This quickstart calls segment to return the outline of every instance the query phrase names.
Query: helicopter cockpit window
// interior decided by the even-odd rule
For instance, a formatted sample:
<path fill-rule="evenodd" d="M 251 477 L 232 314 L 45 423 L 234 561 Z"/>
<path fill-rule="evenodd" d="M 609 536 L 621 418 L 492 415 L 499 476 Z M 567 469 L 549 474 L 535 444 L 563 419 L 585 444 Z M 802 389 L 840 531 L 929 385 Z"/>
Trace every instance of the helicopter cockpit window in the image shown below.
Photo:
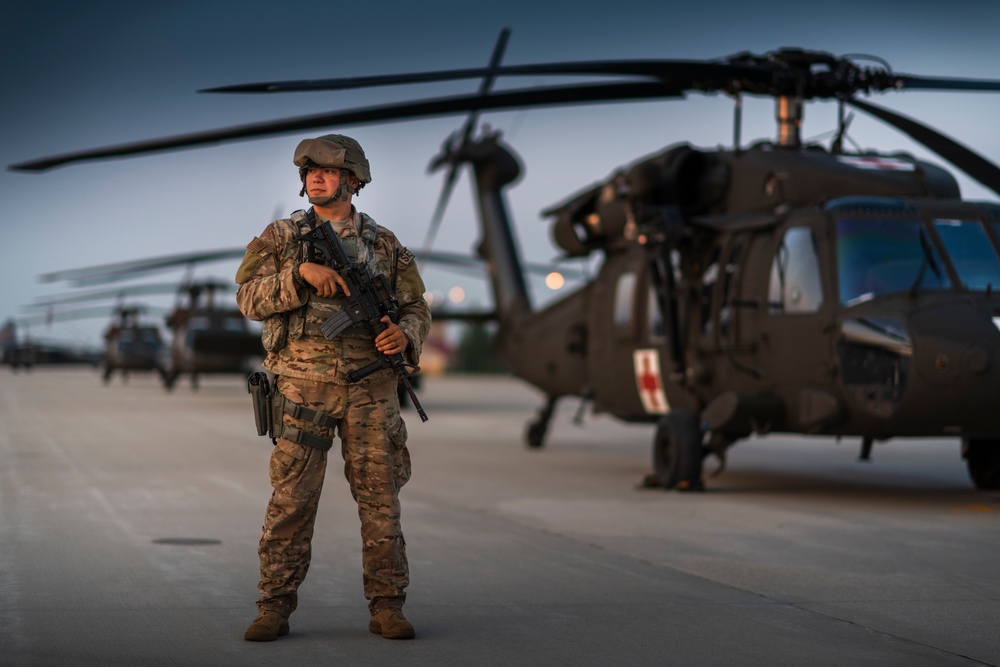
<path fill-rule="evenodd" d="M 648 336 L 650 340 L 662 340 L 666 338 L 666 332 L 663 315 L 655 289 L 651 286 L 648 292 L 647 310 L 648 328 Z"/>
<path fill-rule="evenodd" d="M 208 330 L 210 327 L 210 322 L 207 317 L 198 316 L 191 318 L 187 328 L 190 331 L 197 331 Z"/>
<path fill-rule="evenodd" d="M 934 227 L 964 286 L 970 290 L 1000 289 L 1000 261 L 980 221 L 956 220 L 935 220 Z"/>
<path fill-rule="evenodd" d="M 819 310 L 823 302 L 822 281 L 818 256 L 812 232 L 808 227 L 792 227 L 786 231 L 772 263 L 768 294 L 768 313 L 773 314 L 793 314 L 814 313 Z"/>
<path fill-rule="evenodd" d="M 634 303 L 635 299 L 636 277 L 635 272 L 625 272 L 619 276 L 616 286 L 614 302 L 613 319 L 614 326 L 619 335 L 627 336 L 633 334 Z"/>
<path fill-rule="evenodd" d="M 868 301 L 882 295 L 901 292 L 948 289 L 952 287 L 951 280 L 923 222 L 915 220 L 841 219 L 837 221 L 837 255 L 840 299 L 842 303 L 849 306 Z"/>
<path fill-rule="evenodd" d="M 223 327 L 225 331 L 232 332 L 243 332 L 246 328 L 245 320 L 241 317 L 227 317 L 224 322 Z"/>

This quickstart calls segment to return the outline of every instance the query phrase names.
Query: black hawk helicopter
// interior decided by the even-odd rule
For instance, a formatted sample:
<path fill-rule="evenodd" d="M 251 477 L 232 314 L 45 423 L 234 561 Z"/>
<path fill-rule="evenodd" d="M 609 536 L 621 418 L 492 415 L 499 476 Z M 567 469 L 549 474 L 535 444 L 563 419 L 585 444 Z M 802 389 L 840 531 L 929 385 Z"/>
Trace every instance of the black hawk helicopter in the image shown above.
<path fill-rule="evenodd" d="M 1000 488 L 1000 416 L 993 405 L 1000 386 L 1000 277 L 1000 205 L 962 201 L 956 180 L 944 168 L 904 155 L 844 151 L 847 105 L 880 119 L 913 138 L 991 190 L 1000 193 L 1000 168 L 932 128 L 859 98 L 859 94 L 909 90 L 1000 91 L 1000 81 L 940 78 L 894 73 L 886 66 L 861 66 L 853 58 L 790 48 L 759 55 L 741 53 L 717 60 L 633 60 L 499 65 L 507 35 L 504 31 L 488 67 L 408 74 L 231 86 L 209 92 L 275 92 L 336 89 L 481 78 L 479 93 L 320 114 L 84 151 L 16 165 L 14 169 L 41 170 L 69 163 L 316 129 L 472 112 L 464 132 L 449 140 L 434 165 L 451 165 L 443 199 L 460 164 L 473 167 L 483 238 L 478 250 L 490 268 L 498 323 L 498 352 L 513 372 L 547 393 L 548 401 L 526 432 L 528 445 L 541 446 L 557 399 L 577 395 L 622 420 L 656 424 L 650 484 L 685 490 L 702 488 L 703 460 L 751 434 L 777 432 L 861 437 L 863 458 L 869 457 L 873 442 L 900 436 L 959 436 L 972 480 L 979 488 Z M 569 257 L 604 255 L 598 274 L 575 293 L 539 311 L 531 306 L 504 192 L 520 175 L 519 159 L 495 132 L 473 139 L 474 118 L 480 111 L 619 101 L 682 98 L 689 92 L 723 93 L 735 99 L 734 148 L 711 151 L 678 144 L 616 171 L 609 179 L 551 207 L 554 240 Z M 743 146 L 740 136 L 742 99 L 749 94 L 776 100 L 777 139 Z M 839 105 L 839 128 L 829 147 L 804 143 L 800 134 L 805 101 L 834 99 Z M 496 76 L 613 76 L 611 81 L 490 92 Z"/>
<path fill-rule="evenodd" d="M 105 290 L 40 297 L 25 308 L 34 310 L 45 309 L 45 319 L 53 320 L 81 319 L 112 316 L 110 321 L 103 333 L 104 345 L 102 379 L 105 384 L 109 383 L 116 372 L 121 374 L 123 381 L 127 381 L 130 373 L 154 371 L 166 378 L 164 364 L 166 348 L 158 326 L 142 319 L 146 315 L 160 309 L 144 305 L 126 303 L 126 297 L 141 293 L 146 294 L 157 293 L 161 286 L 143 286 L 141 290 L 136 288 Z M 109 306 L 74 307 L 68 310 L 64 307 L 68 305 L 105 300 L 114 299 L 117 304 Z"/>
<path fill-rule="evenodd" d="M 103 355 L 99 351 L 80 345 L 72 345 L 61 341 L 37 339 L 26 331 L 31 326 L 47 322 L 47 319 L 28 317 L 8 318 L 0 328 L 0 366 L 7 365 L 15 372 L 22 370 L 31 371 L 35 366 L 46 365 L 80 365 L 99 366 Z M 18 334 L 18 327 L 26 329 L 23 335 Z"/>
<path fill-rule="evenodd" d="M 246 320 L 234 304 L 223 307 L 217 303 L 216 293 L 235 292 L 235 285 L 211 280 L 194 281 L 190 277 L 181 284 L 151 284 L 133 285 L 99 291 L 41 299 L 39 305 L 47 306 L 74 301 L 128 296 L 173 293 L 178 296 L 175 305 L 165 317 L 165 323 L 172 335 L 169 346 L 160 345 L 154 361 L 152 355 L 138 355 L 138 350 L 127 359 L 128 363 L 144 363 L 160 372 L 166 389 L 172 390 L 181 374 L 190 374 L 192 387 L 197 388 L 200 375 L 207 374 L 247 373 L 255 369 L 255 360 L 264 354 L 259 333 L 251 330 Z M 191 267 L 196 263 L 241 258 L 244 251 L 233 249 L 158 257 L 50 273 L 39 276 L 42 281 L 70 280 L 76 286 L 92 285 L 118 281 L 182 266 Z M 107 336 L 109 360 L 114 358 L 114 350 L 122 339 L 122 328 L 112 325 Z M 130 341 L 150 327 L 132 326 L 133 332 L 124 336 Z M 113 362 L 108 361 L 106 379 L 114 369 Z"/>

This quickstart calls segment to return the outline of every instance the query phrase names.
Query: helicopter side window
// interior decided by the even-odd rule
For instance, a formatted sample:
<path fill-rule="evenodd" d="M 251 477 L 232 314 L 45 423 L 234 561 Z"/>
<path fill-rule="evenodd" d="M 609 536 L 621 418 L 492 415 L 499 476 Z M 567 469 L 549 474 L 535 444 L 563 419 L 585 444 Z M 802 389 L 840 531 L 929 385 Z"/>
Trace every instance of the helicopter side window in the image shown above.
<path fill-rule="evenodd" d="M 667 337 L 663 315 L 655 289 L 650 285 L 647 302 L 648 336 L 650 340 L 663 340 Z"/>
<path fill-rule="evenodd" d="M 735 243 L 729 254 L 724 270 L 722 289 L 722 296 L 719 311 L 719 329 L 722 334 L 726 334 L 729 330 L 730 321 L 732 316 L 730 303 L 732 298 L 743 250 L 743 241 Z"/>
<path fill-rule="evenodd" d="M 948 289 L 952 287 L 951 280 L 928 232 L 921 220 L 838 219 L 837 224 L 837 254 L 840 298 L 842 303 L 848 306 L 871 300 L 881 295 L 915 290 Z"/>
<path fill-rule="evenodd" d="M 647 304 L 647 338 L 652 341 L 662 341 L 667 339 L 666 323 L 654 283 L 650 281 Z M 672 272 L 673 284 L 678 284 L 681 280 L 681 255 L 676 249 L 670 251 L 667 270 Z"/>
<path fill-rule="evenodd" d="M 210 323 L 207 317 L 197 316 L 190 319 L 187 329 L 190 331 L 201 331 L 210 329 Z"/>
<path fill-rule="evenodd" d="M 636 272 L 626 272 L 620 275 L 616 284 L 613 312 L 613 321 L 616 332 L 622 337 L 630 337 L 633 333 L 634 309 L 636 282 Z"/>
<path fill-rule="evenodd" d="M 968 290 L 980 290 L 1000 288 L 1000 261 L 981 223 L 977 221 L 945 220 L 936 220 L 933 225 L 963 284 Z"/>
<path fill-rule="evenodd" d="M 244 318 L 240 317 L 227 317 L 224 322 L 223 325 L 224 330 L 228 332 L 234 332 L 239 333 L 246 330 L 246 324 Z"/>
<path fill-rule="evenodd" d="M 808 227 L 792 227 L 785 232 L 772 263 L 768 292 L 768 314 L 800 314 L 817 312 L 822 305 L 823 300 L 821 275 L 818 255 L 812 232 Z"/>
<path fill-rule="evenodd" d="M 703 272 L 701 278 L 702 285 L 701 304 L 701 323 L 702 333 L 707 336 L 712 334 L 713 330 L 712 309 L 712 299 L 715 285 L 719 277 L 719 263 L 720 247 L 715 247 L 710 254 L 711 260 Z"/>

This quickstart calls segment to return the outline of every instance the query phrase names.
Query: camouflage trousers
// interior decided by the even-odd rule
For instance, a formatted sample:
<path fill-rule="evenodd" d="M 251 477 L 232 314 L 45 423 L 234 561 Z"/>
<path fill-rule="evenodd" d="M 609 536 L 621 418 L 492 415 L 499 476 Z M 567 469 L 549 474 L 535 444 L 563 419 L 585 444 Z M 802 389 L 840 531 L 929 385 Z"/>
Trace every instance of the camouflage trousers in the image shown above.
<path fill-rule="evenodd" d="M 345 474 L 358 507 L 363 545 L 363 591 L 373 612 L 382 607 L 403 605 L 409 578 L 404 539 L 401 530 L 398 491 L 410 477 L 410 457 L 406 445 L 406 427 L 400 416 L 394 376 L 356 385 L 340 385 L 283 377 L 278 378 L 277 389 L 290 401 L 327 412 L 339 421 L 336 430 L 341 440 Z M 279 438 L 270 458 L 270 479 L 273 491 L 267 507 L 258 549 L 261 573 L 258 607 L 289 616 L 297 607 L 297 590 L 306 576 L 311 560 L 311 547 L 318 504 L 324 481 L 328 452 Z M 285 416 L 285 422 L 334 441 L 335 430 Z"/>

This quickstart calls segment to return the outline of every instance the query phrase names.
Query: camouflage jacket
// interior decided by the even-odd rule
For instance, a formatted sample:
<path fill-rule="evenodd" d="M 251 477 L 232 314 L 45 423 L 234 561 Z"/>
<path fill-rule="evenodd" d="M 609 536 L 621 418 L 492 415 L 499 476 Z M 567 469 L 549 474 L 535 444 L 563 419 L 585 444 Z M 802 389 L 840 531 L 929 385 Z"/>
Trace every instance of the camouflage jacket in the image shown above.
<path fill-rule="evenodd" d="M 338 384 L 349 384 L 348 374 L 378 359 L 373 336 L 365 324 L 354 325 L 331 341 L 319 332 L 319 324 L 344 305 L 344 296 L 322 300 L 308 285 L 298 286 L 293 277 L 293 268 L 302 258 L 299 237 L 305 216 L 299 211 L 289 218 L 275 221 L 250 243 L 236 277 L 238 285 L 237 300 L 240 309 L 248 319 L 264 322 L 263 341 L 268 354 L 263 367 L 278 375 Z M 425 289 L 412 254 L 402 246 L 392 232 L 374 224 L 368 216 L 354 210 L 354 223 L 339 234 L 345 245 L 374 251 L 374 257 L 367 257 L 370 268 L 392 279 L 399 310 L 399 326 L 409 341 L 406 357 L 413 364 L 418 364 L 423 342 L 430 328 L 430 310 L 423 296 Z M 360 243 L 359 230 L 377 228 L 373 243 Z M 392 370 L 385 369 L 372 374 L 369 378 L 383 377 Z"/>

